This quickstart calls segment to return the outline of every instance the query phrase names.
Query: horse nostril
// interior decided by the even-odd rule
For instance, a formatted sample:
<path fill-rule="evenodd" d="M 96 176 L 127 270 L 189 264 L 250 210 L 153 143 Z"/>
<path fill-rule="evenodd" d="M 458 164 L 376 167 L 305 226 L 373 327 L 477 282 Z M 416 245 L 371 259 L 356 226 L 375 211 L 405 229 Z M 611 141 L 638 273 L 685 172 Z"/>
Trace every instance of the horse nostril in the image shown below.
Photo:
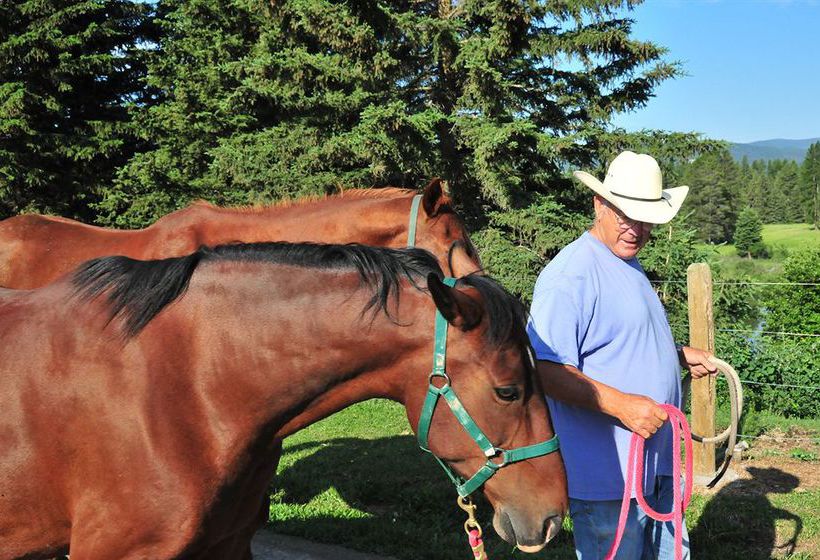
<path fill-rule="evenodd" d="M 546 542 L 548 542 L 554 538 L 561 530 L 563 521 L 563 517 L 559 515 L 555 515 L 545 520 L 546 536 Z"/>
<path fill-rule="evenodd" d="M 496 529 L 500 536 L 509 543 L 516 543 L 515 533 L 512 521 L 506 511 L 501 510 L 496 517 L 497 524 Z"/>

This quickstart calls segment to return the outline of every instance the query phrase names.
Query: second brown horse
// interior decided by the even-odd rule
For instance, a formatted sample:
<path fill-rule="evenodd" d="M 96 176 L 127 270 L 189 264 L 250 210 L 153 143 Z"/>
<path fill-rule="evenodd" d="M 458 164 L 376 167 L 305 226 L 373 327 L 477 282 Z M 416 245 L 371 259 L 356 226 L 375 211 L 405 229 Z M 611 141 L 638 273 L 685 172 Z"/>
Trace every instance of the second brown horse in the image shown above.
<path fill-rule="evenodd" d="M 264 207 L 222 208 L 200 202 L 163 217 L 150 227 L 139 230 L 118 230 L 87 225 L 70 219 L 39 215 L 21 215 L 0 221 L 0 288 L 30 289 L 42 286 L 70 271 L 84 261 L 107 255 L 122 255 L 137 259 L 159 259 L 189 254 L 202 245 L 213 246 L 229 243 L 275 241 L 337 243 L 356 243 L 397 248 L 407 246 L 411 204 L 416 192 L 408 189 L 384 188 L 348 190 L 340 195 L 278 204 Z M 441 267 L 453 276 L 464 276 L 482 267 L 461 219 L 453 210 L 450 199 L 443 193 L 440 179 L 433 179 L 424 189 L 418 214 L 415 246 L 428 250 L 436 256 Z"/>

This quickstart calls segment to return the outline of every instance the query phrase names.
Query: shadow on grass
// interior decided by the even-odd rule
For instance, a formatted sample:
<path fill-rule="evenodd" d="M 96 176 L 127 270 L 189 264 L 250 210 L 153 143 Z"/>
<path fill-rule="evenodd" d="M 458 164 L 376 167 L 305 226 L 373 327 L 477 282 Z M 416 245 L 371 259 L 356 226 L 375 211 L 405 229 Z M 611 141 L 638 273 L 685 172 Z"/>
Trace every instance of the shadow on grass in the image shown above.
<path fill-rule="evenodd" d="M 309 539 L 403 559 L 461 560 L 472 556 L 463 528 L 465 513 L 457 508 L 455 488 L 433 458 L 419 450 L 414 436 L 397 436 L 372 440 L 344 438 L 287 447 L 273 487 L 270 528 L 275 531 Z M 534 555 L 521 553 L 500 539 L 492 528 L 492 508 L 483 497 L 476 496 L 479 521 L 484 529 L 486 547 L 489 558 L 569 559 L 575 557 L 570 534 L 564 532 L 539 553 Z M 340 504 L 317 499 L 330 489 L 335 490 L 344 502 L 356 511 L 352 512 Z M 292 463 L 288 459 L 288 455 L 308 451 L 315 449 L 313 453 Z"/>
<path fill-rule="evenodd" d="M 726 485 L 708 502 L 696 526 L 690 533 L 693 556 L 710 559 L 742 558 L 746 560 L 761 560 L 775 557 L 786 557 L 794 553 L 803 525 L 801 518 L 788 511 L 774 506 L 766 495 L 770 493 L 789 493 L 799 486 L 799 478 L 775 468 L 758 468 L 750 467 L 746 469 L 754 478 L 737 480 Z M 784 543 L 777 543 L 776 522 L 780 520 L 792 521 L 794 525 L 793 533 Z"/>

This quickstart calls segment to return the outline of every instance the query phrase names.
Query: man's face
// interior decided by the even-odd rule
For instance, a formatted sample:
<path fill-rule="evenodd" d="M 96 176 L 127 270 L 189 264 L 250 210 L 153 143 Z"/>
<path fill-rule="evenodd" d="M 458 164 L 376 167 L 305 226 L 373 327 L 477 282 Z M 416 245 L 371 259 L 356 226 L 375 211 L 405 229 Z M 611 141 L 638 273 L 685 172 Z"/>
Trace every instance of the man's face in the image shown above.
<path fill-rule="evenodd" d="M 597 195 L 594 199 L 596 218 L 595 230 L 600 240 L 618 257 L 625 260 L 635 257 L 648 241 L 654 224 L 632 220 L 626 216 L 619 210 Z"/>

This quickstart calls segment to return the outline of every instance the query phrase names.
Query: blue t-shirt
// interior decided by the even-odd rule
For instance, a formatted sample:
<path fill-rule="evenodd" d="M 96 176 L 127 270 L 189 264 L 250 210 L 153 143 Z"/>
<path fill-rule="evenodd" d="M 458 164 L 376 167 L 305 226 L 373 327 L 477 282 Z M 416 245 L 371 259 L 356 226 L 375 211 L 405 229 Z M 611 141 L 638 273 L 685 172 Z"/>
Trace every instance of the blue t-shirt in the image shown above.
<path fill-rule="evenodd" d="M 665 312 L 637 259 L 623 260 L 588 232 L 563 249 L 540 274 L 535 287 L 528 333 L 537 358 L 576 367 L 589 377 L 624 392 L 645 395 L 660 403 L 680 405 L 680 367 L 676 349 Z M 611 416 L 548 399 L 554 427 L 560 438 L 562 454 L 567 470 L 570 497 L 585 500 L 619 500 L 623 494 L 628 454 L 632 433 Z M 646 444 L 647 456 L 643 491 L 648 495 L 653 492 L 655 475 L 672 475 L 671 428 L 667 422 Z"/>

